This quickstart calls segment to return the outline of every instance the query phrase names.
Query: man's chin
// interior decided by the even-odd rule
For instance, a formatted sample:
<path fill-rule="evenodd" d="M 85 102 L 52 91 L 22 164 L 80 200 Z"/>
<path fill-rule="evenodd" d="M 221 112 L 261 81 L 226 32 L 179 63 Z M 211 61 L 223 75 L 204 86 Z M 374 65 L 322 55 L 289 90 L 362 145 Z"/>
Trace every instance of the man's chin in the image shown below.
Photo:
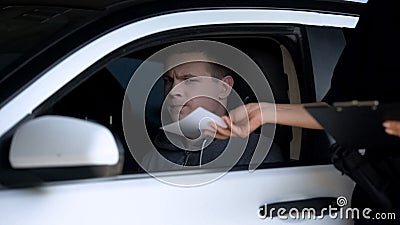
<path fill-rule="evenodd" d="M 184 118 L 189 114 L 185 113 L 180 113 L 178 114 L 180 115 L 176 115 L 179 113 L 175 113 L 176 114 L 170 114 L 170 119 L 171 117 L 172 122 L 176 122 L 183 119 Z M 173 115 L 175 116 L 172 116 Z"/>
<path fill-rule="evenodd" d="M 172 108 L 169 110 L 170 118 L 171 118 L 173 122 L 184 119 L 187 116 L 193 111 L 195 111 L 190 107 L 186 105 L 178 109 L 176 108 Z"/>
<path fill-rule="evenodd" d="M 180 113 L 179 116 L 179 118 L 177 119 L 181 120 L 185 118 L 189 113 Z"/>
<path fill-rule="evenodd" d="M 183 106 L 180 110 L 179 112 L 175 112 L 178 114 L 178 119 L 181 120 L 191 113 L 194 110 L 189 109 L 191 108 L 187 106 Z"/>

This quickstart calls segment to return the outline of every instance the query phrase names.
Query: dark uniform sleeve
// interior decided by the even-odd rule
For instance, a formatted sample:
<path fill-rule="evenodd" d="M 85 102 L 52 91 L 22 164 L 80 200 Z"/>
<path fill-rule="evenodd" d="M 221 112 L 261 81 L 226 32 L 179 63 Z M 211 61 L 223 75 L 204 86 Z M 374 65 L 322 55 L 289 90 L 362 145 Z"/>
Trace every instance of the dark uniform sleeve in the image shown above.
<path fill-rule="evenodd" d="M 400 101 L 399 93 L 400 83 L 400 72 L 398 69 L 400 49 L 399 47 L 400 37 L 400 17 L 400 13 L 397 13 L 397 7 L 395 0 L 370 0 L 361 15 L 358 23 L 335 68 L 334 74 L 331 83 L 331 87 L 323 100 L 330 104 L 336 101 L 367 100 L 378 100 L 381 102 L 396 102 Z"/>

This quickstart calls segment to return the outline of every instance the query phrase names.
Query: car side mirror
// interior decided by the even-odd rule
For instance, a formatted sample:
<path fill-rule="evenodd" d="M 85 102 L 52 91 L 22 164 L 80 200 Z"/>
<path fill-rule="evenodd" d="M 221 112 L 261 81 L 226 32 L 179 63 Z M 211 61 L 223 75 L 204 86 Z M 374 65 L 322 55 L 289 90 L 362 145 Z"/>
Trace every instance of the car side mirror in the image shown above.
<path fill-rule="evenodd" d="M 83 178 L 109 176 L 118 174 L 122 171 L 123 157 L 123 153 L 121 145 L 107 128 L 99 124 L 75 118 L 60 116 L 43 116 L 29 121 L 18 127 L 12 139 L 10 149 L 9 160 L 13 169 L 32 170 L 44 180 L 59 180 Z"/>

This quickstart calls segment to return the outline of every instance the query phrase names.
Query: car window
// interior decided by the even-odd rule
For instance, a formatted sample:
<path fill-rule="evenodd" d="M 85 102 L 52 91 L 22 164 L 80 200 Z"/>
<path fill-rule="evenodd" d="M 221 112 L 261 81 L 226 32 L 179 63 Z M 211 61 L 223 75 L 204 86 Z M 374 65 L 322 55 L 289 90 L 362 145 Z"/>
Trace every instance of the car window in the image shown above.
<path fill-rule="evenodd" d="M 70 116 L 102 124 L 111 130 L 119 140 L 123 143 L 125 152 L 125 161 L 123 173 L 141 173 L 143 169 L 132 155 L 126 142 L 122 122 L 122 111 L 124 94 L 132 76 L 148 57 L 167 46 L 186 40 L 179 37 L 179 41 L 171 42 L 166 39 L 155 41 L 158 45 L 153 44 L 141 45 L 139 49 L 137 43 L 131 43 L 120 50 L 116 51 L 89 68 L 72 81 L 45 103 L 46 107 L 39 107 L 37 114 L 52 114 Z M 310 83 L 315 81 L 310 80 L 305 68 L 310 65 L 303 61 L 304 55 L 302 43 L 298 35 L 302 32 L 296 27 L 291 33 L 285 27 L 283 34 L 275 34 L 239 35 L 228 37 L 223 35 L 208 37 L 202 34 L 201 40 L 206 39 L 223 43 L 230 45 L 246 53 L 258 66 L 264 74 L 272 90 L 276 103 L 298 103 L 304 101 L 304 96 L 311 96 L 315 91 L 310 89 Z M 322 162 L 317 160 L 311 160 L 316 152 L 321 155 L 316 149 L 321 146 L 314 145 L 315 138 L 309 138 L 308 132 L 303 132 L 299 129 L 287 126 L 277 125 L 273 139 L 273 146 L 278 149 L 282 156 L 279 161 L 262 163 L 259 168 L 265 168 L 315 164 Z M 160 76 L 148 96 L 145 112 L 146 132 L 153 141 L 160 131 L 161 123 L 161 106 L 164 100 L 164 80 Z M 234 90 L 238 92 L 243 101 L 247 103 L 258 101 L 246 82 L 246 77 L 235 77 Z M 161 75 L 164 67 L 163 62 L 150 62 L 151 66 Z M 129 101 L 133 115 L 141 110 L 135 102 Z M 249 165 L 238 164 L 232 169 L 247 170 Z M 229 109 L 234 109 L 237 105 L 228 105 Z M 256 130 L 255 134 L 259 134 L 261 130 Z"/>
<path fill-rule="evenodd" d="M 131 78 L 136 70 L 150 54 L 144 52 L 153 52 L 160 47 L 151 47 L 151 51 L 145 50 L 131 53 L 122 57 L 115 58 L 104 66 L 100 68 L 87 79 L 72 88 L 73 90 L 61 98 L 52 106 L 51 113 L 79 118 L 101 124 L 112 130 L 117 137 L 124 142 L 124 136 L 122 122 L 122 106 L 125 91 Z M 253 45 L 244 44 L 239 40 L 225 40 L 226 43 L 238 47 L 254 60 L 265 74 L 271 86 L 275 99 L 276 103 L 289 103 L 290 101 L 288 94 L 289 90 L 288 78 L 284 71 L 282 53 L 280 45 L 271 39 L 262 38 L 254 40 L 264 45 L 260 48 Z M 161 76 L 152 89 L 147 100 L 146 111 L 146 127 L 148 134 L 153 141 L 160 131 L 161 121 L 160 116 L 161 110 L 161 106 L 164 100 L 164 84 Z M 278 149 L 282 155 L 278 163 L 286 163 L 291 161 L 290 156 L 291 147 L 290 146 L 293 136 L 291 127 L 283 126 L 277 126 L 273 144 L 274 148 Z M 237 76 L 235 82 L 234 88 L 246 103 L 258 102 L 244 78 Z M 124 173 L 134 173 L 143 171 L 136 161 L 130 154 L 128 146 L 124 143 L 125 153 Z M 164 65 L 159 62 L 150 62 L 152 66 L 162 73 Z M 236 169 L 247 169 L 247 165 L 237 165 Z M 134 102 L 130 102 L 133 111 L 141 109 L 136 108 Z M 237 105 L 230 105 L 229 108 L 232 109 Z M 271 164 L 277 165 L 277 162 Z"/>
<path fill-rule="evenodd" d="M 346 43 L 345 36 L 340 28 L 325 28 L 313 26 L 307 26 L 307 32 L 311 55 L 314 74 L 315 85 L 316 95 L 317 101 L 320 101 L 326 94 L 330 87 L 330 83 L 333 73 L 334 69 L 339 58 L 343 50 Z"/>

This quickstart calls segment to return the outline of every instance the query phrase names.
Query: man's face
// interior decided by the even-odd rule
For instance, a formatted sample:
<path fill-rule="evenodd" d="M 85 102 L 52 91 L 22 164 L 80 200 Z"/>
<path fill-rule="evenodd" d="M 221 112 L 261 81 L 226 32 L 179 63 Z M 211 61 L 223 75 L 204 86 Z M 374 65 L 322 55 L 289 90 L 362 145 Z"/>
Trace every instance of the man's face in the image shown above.
<path fill-rule="evenodd" d="M 224 97 L 227 86 L 223 81 L 212 76 L 210 64 L 206 62 L 189 62 L 175 67 L 172 69 L 163 77 L 164 81 L 164 90 L 166 97 L 166 101 L 168 111 L 172 120 L 177 121 L 183 118 L 199 107 L 202 107 L 218 115 L 222 115 L 225 111 L 224 101 L 220 102 L 221 96 Z"/>

